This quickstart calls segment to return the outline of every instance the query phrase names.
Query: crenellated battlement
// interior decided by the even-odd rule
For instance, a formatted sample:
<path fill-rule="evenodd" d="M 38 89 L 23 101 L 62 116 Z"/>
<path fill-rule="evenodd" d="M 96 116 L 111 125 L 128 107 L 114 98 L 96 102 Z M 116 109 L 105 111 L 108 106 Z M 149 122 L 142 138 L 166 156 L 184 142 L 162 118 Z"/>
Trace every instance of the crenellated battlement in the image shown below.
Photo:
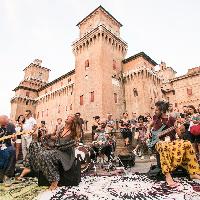
<path fill-rule="evenodd" d="M 121 53 L 125 55 L 127 52 L 128 47 L 126 42 L 123 40 L 118 36 L 114 34 L 103 25 L 100 25 L 93 29 L 85 35 L 83 36 L 79 39 L 73 42 L 72 46 L 74 54 L 76 55 L 80 53 L 86 49 L 93 45 L 100 40 L 106 43 L 111 45 L 116 51 L 121 51 Z"/>

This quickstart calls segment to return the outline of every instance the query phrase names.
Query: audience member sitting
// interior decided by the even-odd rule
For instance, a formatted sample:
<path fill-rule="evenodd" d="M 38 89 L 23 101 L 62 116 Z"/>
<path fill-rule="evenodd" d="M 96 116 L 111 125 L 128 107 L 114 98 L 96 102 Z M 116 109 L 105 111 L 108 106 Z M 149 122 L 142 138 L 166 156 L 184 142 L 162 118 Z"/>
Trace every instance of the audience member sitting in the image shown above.
<path fill-rule="evenodd" d="M 109 161 L 110 159 L 110 158 L 112 150 L 112 146 L 108 141 L 109 134 L 107 134 L 105 129 L 106 127 L 106 119 L 101 119 L 100 123 L 100 127 L 96 130 L 94 137 L 93 146 L 94 151 L 98 154 L 96 155 L 103 155 L 105 154 L 108 158 Z"/>

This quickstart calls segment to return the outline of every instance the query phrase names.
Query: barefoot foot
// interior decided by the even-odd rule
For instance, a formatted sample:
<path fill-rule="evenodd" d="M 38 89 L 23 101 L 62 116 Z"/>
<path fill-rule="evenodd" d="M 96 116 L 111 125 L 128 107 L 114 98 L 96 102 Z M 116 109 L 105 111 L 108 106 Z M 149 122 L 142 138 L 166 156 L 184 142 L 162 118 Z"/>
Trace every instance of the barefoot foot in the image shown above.
<path fill-rule="evenodd" d="M 52 190 L 50 191 L 57 189 L 58 185 L 58 181 L 54 181 L 53 183 L 52 181 L 50 188 L 49 186 L 49 190 Z"/>
<path fill-rule="evenodd" d="M 192 175 L 190 175 L 190 178 L 193 179 L 199 179 L 200 181 L 200 175 L 196 174 Z"/>
<path fill-rule="evenodd" d="M 174 188 L 178 186 L 179 184 L 173 180 L 172 176 L 168 173 L 167 175 L 166 173 L 166 180 L 167 184 L 170 188 Z"/>

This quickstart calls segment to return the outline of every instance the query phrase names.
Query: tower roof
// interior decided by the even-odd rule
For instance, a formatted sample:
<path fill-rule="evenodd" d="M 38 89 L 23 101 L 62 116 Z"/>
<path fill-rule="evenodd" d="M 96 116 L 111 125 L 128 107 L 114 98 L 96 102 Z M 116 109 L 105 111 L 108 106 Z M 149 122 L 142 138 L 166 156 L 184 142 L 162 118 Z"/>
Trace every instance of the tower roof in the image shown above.
<path fill-rule="evenodd" d="M 100 5 L 99 7 L 98 7 L 88 15 L 75 26 L 78 26 L 84 21 L 90 17 L 92 15 L 98 10 L 101 10 L 108 15 L 116 22 L 118 23 L 120 27 L 123 26 L 119 21 L 115 18 L 106 10 Z"/>
<path fill-rule="evenodd" d="M 142 57 L 153 65 L 155 66 L 158 64 L 146 54 L 144 52 L 140 52 L 140 53 L 134 55 L 126 59 L 125 59 L 122 61 L 124 64 L 129 62 L 130 61 L 135 59 L 139 57 Z"/>

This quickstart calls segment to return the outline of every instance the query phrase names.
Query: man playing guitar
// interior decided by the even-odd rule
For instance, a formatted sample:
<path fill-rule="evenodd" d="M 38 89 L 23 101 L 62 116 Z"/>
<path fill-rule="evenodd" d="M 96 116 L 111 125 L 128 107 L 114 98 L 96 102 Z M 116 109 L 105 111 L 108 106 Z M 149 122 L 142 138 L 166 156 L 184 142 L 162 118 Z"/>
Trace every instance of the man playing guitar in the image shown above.
<path fill-rule="evenodd" d="M 159 130 L 164 124 L 167 129 L 171 130 L 170 127 L 175 128 L 172 130 L 177 129 L 175 134 L 175 131 L 169 132 L 171 141 L 160 141 L 155 144 L 155 148 L 157 152 L 157 162 L 158 166 L 162 169 L 162 173 L 165 175 L 166 181 L 168 186 L 172 188 L 177 187 L 179 184 L 173 180 L 171 174 L 179 165 L 187 170 L 189 174 L 191 179 L 200 179 L 199 172 L 200 174 L 199 167 L 196 157 L 195 152 L 190 141 L 185 140 L 181 139 L 182 135 L 185 131 L 185 129 L 183 125 L 178 125 L 178 120 L 176 121 L 172 116 L 168 117 L 166 113 L 168 111 L 169 103 L 161 101 L 158 101 L 155 105 L 156 107 L 154 119 L 152 123 L 149 125 L 151 125 L 148 130 L 150 131 L 151 127 L 153 127 L 153 131 Z M 177 134 L 179 138 L 177 140 L 175 136 L 176 133 L 178 133 Z"/>
<path fill-rule="evenodd" d="M 147 136 L 150 140 L 151 142 L 151 131 L 157 131 L 162 127 L 163 127 L 162 131 L 169 128 L 174 126 L 176 120 L 174 117 L 166 115 L 169 107 L 169 103 L 164 101 L 159 101 L 155 103 L 156 108 L 155 109 L 155 114 L 152 121 L 147 128 Z M 166 135 L 170 141 L 175 140 L 176 136 L 176 134 L 174 130 L 167 133 L 166 134 Z M 158 154 L 156 157 L 158 166 L 160 166 L 160 159 Z M 155 146 L 156 145 L 154 145 L 152 149 L 150 149 L 150 151 L 151 153 Z M 160 139 L 164 140 L 165 138 L 164 136 L 161 138 Z"/>

